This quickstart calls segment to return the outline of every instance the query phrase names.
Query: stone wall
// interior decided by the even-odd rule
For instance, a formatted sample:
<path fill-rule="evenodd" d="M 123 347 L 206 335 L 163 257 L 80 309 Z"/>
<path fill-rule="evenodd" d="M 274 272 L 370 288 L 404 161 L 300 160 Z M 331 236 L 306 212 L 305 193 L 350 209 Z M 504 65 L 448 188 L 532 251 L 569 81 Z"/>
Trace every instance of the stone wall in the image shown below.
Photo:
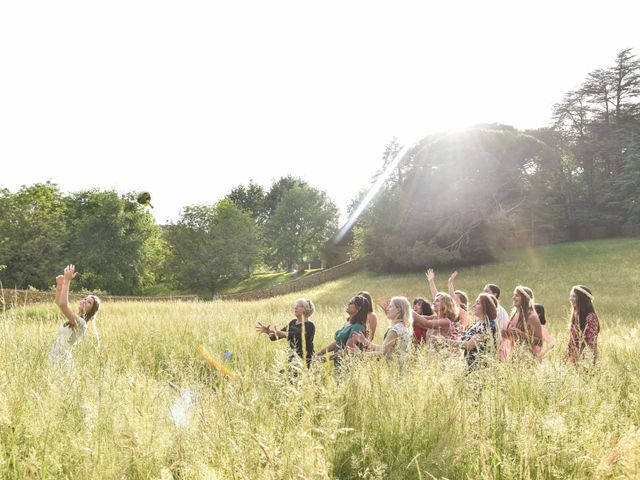
<path fill-rule="evenodd" d="M 334 280 L 359 270 L 362 266 L 360 261 L 356 260 L 352 260 L 342 264 L 302 278 L 271 287 L 241 293 L 222 295 L 219 298 L 223 300 L 250 301 L 268 298 L 275 296 L 283 295 L 310 288 L 326 282 Z"/>

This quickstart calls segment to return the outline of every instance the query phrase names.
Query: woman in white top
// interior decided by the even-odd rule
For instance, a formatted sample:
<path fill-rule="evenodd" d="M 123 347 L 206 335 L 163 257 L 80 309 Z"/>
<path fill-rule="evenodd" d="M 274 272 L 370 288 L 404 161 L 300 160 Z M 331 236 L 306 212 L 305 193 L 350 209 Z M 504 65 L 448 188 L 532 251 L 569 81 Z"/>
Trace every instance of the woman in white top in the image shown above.
<path fill-rule="evenodd" d="M 401 361 L 408 349 L 412 335 L 409 325 L 409 321 L 411 316 L 412 308 L 406 297 L 392 297 L 390 301 L 382 299 L 377 302 L 382 307 L 386 314 L 390 325 L 384 337 L 384 341 L 382 345 L 373 344 L 365 335 L 360 332 L 354 333 L 354 337 L 356 341 L 365 345 L 368 350 L 368 354 L 383 356 L 387 358 L 398 357 Z"/>
<path fill-rule="evenodd" d="M 58 337 L 52 347 L 49 356 L 51 360 L 68 368 L 73 368 L 73 360 L 70 349 L 71 346 L 81 341 L 87 329 L 87 323 L 94 318 L 100 306 L 100 299 L 94 295 L 89 295 L 83 298 L 78 304 L 78 313 L 74 312 L 69 305 L 68 297 L 70 284 L 72 280 L 77 274 L 74 265 L 67 265 L 64 270 L 64 275 L 58 275 L 56 278 L 56 296 L 55 301 L 67 320 L 58 330 Z M 99 343 L 99 338 L 94 319 L 93 326 L 94 330 Z"/>

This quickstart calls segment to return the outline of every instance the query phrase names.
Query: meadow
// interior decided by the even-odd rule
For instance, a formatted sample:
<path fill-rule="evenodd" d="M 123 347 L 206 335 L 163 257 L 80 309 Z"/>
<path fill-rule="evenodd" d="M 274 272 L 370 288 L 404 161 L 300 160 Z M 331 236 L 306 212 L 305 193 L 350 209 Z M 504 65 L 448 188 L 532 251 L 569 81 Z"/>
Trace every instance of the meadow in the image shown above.
<path fill-rule="evenodd" d="M 547 311 L 548 327 L 557 344 L 542 365 L 524 357 L 469 373 L 463 359 L 448 352 L 429 349 L 416 352 L 401 373 L 383 361 L 355 358 L 337 375 L 331 363 L 321 363 L 295 377 L 286 372 L 287 341 L 272 342 L 254 332 L 256 321 L 282 327 L 293 317 L 294 300 L 303 296 L 316 302 L 316 349 L 326 346 L 345 319 L 344 304 L 357 290 L 368 289 L 374 298 L 409 292 L 411 296 L 428 295 L 424 274 L 380 275 L 363 272 L 303 292 L 256 302 L 105 303 L 97 318 L 102 341 L 99 349 L 90 328 L 84 341 L 74 347 L 75 369 L 66 373 L 49 365 L 47 355 L 62 319 L 54 305 L 33 305 L 0 314 L 0 479 L 68 478 L 73 479 L 317 479 L 640 478 L 640 333 L 636 324 L 640 299 L 640 239 L 618 239 L 559 245 L 508 252 L 503 263 L 460 269 L 456 287 L 468 292 L 472 301 L 487 281 L 502 287 L 502 303 L 509 309 L 512 289 L 517 283 L 530 286 Z M 578 282 L 592 287 L 601 324 L 600 361 L 594 368 L 566 364 L 570 287 Z M 186 388 L 197 396 L 184 425 L 175 425 L 169 411 Z M 225 363 L 237 376 L 225 379 L 205 362 L 196 349 L 201 344 L 221 361 L 231 351 Z M 436 271 L 438 286 L 444 290 L 449 271 Z M 376 341 L 381 343 L 386 324 L 381 311 Z"/>

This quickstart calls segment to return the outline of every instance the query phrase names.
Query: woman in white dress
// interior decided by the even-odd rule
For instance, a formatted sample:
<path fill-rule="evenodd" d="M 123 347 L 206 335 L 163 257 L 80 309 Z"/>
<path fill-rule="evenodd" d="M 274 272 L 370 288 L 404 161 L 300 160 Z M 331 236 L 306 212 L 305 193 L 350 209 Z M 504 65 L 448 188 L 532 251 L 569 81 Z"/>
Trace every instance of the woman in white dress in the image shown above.
<path fill-rule="evenodd" d="M 95 316 L 100 306 L 100 299 L 94 295 L 89 295 L 83 298 L 78 304 L 78 313 L 74 312 L 69 305 L 68 297 L 70 284 L 72 280 L 77 274 L 74 265 L 67 265 L 64 270 L 64 274 L 56 276 L 56 297 L 55 301 L 67 320 L 58 330 L 58 336 L 50 351 L 49 357 L 52 362 L 57 363 L 68 368 L 73 368 L 73 360 L 71 352 L 71 346 L 81 341 L 87 329 L 87 323 L 91 321 Z M 94 319 L 93 324 L 93 328 L 99 344 L 99 338 Z"/>

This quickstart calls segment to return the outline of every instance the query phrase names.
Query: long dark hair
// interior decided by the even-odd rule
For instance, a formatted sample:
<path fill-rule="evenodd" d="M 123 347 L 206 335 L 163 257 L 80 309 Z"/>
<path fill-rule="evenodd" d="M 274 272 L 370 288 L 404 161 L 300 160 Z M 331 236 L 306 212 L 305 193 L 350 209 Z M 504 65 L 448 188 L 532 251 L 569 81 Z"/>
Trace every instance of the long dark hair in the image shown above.
<path fill-rule="evenodd" d="M 84 313 L 80 316 L 87 322 L 91 321 L 97 313 L 99 309 L 101 304 L 101 300 L 95 295 L 87 295 L 93 299 L 93 305 L 90 311 Z M 63 324 L 63 326 L 71 326 L 71 322 L 68 321 Z"/>
<path fill-rule="evenodd" d="M 571 288 L 576 298 L 576 308 L 572 308 L 572 324 L 579 324 L 580 331 L 584 332 L 586 325 L 586 320 L 588 315 L 595 312 L 592 300 L 592 296 L 590 297 L 579 289 L 586 291 L 590 295 L 592 295 L 591 290 L 585 286 L 581 285 Z"/>
<path fill-rule="evenodd" d="M 535 310 L 538 315 L 541 324 L 544 325 L 546 324 L 546 319 L 544 306 L 541 304 L 535 304 L 534 307 Z"/>
<path fill-rule="evenodd" d="M 83 316 L 84 320 L 87 322 L 93 319 L 97 313 L 99 309 L 101 304 L 101 300 L 95 295 L 89 295 L 93 300 L 93 305 L 90 311 L 85 313 Z"/>
<path fill-rule="evenodd" d="M 372 299 L 370 293 L 366 291 L 361 291 L 356 295 L 362 296 L 366 299 L 368 303 L 367 314 L 373 312 L 373 308 Z"/>
<path fill-rule="evenodd" d="M 434 314 L 433 309 L 431 303 L 422 297 L 419 297 L 415 299 L 414 298 L 413 305 L 419 304 L 420 306 L 421 313 L 420 314 L 424 316 L 430 316 Z"/>
<path fill-rule="evenodd" d="M 365 325 L 368 313 L 369 305 L 370 305 L 368 301 L 363 295 L 358 295 L 354 297 L 353 296 L 355 304 L 359 309 L 356 314 L 349 318 L 349 322 L 352 324 L 358 324 Z"/>

